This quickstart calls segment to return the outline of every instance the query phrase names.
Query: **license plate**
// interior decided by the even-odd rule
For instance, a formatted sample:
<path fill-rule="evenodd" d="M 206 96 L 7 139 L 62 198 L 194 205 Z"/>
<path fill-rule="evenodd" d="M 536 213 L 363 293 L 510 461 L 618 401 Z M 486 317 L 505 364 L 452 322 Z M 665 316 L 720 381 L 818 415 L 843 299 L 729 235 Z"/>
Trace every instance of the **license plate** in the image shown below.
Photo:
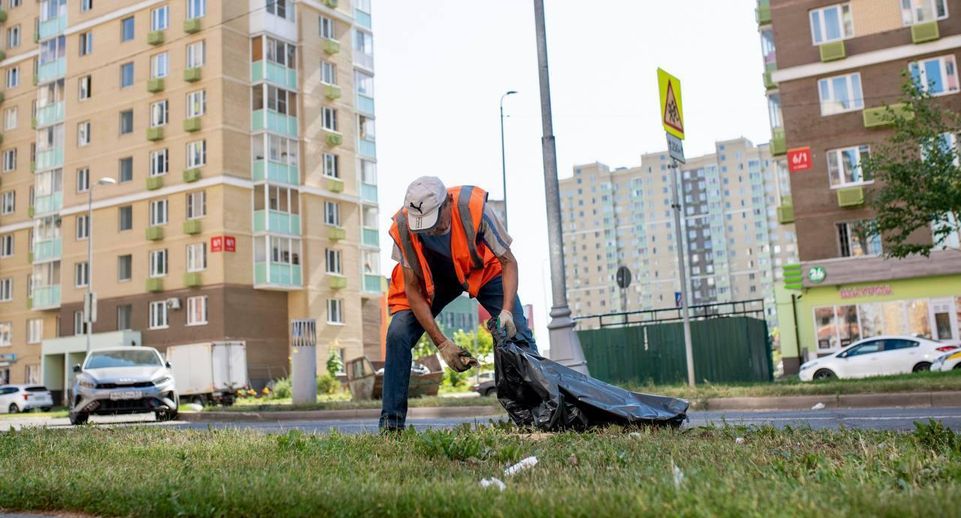
<path fill-rule="evenodd" d="M 110 400 L 116 400 L 139 399 L 143 396 L 141 391 L 125 391 L 123 392 L 114 392 L 110 394 Z"/>

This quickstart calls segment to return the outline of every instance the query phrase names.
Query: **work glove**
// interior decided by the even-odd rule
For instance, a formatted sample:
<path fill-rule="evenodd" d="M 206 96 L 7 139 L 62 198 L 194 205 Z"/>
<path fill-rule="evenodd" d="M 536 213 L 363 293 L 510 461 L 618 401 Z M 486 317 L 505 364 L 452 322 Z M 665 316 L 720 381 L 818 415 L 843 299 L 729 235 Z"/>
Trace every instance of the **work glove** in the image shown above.
<path fill-rule="evenodd" d="M 516 326 L 514 322 L 512 313 L 506 310 L 502 310 L 499 316 L 499 322 L 506 332 L 508 340 L 512 338 L 516 335 L 517 331 Z"/>
<path fill-rule="evenodd" d="M 473 367 L 480 367 L 479 362 L 470 353 L 454 344 L 450 339 L 447 339 L 437 346 L 445 362 L 449 367 L 457 372 L 463 372 L 468 370 Z"/>

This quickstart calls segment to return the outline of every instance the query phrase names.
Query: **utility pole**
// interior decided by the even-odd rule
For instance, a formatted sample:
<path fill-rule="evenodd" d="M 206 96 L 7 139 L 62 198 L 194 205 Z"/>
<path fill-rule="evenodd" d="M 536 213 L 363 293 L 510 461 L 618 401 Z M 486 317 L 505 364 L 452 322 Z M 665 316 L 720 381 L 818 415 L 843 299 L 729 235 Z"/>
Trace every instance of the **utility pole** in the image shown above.
<path fill-rule="evenodd" d="M 551 320 L 548 325 L 552 359 L 563 365 L 588 375 L 587 364 L 575 330 L 566 295 L 566 284 L 562 237 L 559 189 L 556 160 L 556 149 L 553 133 L 546 36 L 543 0 L 534 0 L 540 94 L 543 132 L 542 147 L 546 200 L 548 232 L 552 284 L 553 306 L 550 313 Z"/>
<path fill-rule="evenodd" d="M 504 110 L 503 105 L 505 97 L 516 94 L 518 92 L 511 90 L 502 95 L 499 102 L 500 114 L 500 131 L 501 143 L 502 165 L 502 185 L 504 208 L 504 222 L 505 230 L 509 230 L 507 212 L 507 198 L 506 175 L 506 158 L 505 145 L 504 122 Z"/>

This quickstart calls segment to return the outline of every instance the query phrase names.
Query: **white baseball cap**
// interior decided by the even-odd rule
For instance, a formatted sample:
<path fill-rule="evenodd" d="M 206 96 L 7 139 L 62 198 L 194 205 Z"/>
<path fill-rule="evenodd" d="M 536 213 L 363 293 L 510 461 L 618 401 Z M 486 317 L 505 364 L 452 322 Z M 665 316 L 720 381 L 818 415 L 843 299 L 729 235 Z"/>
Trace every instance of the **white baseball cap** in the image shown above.
<path fill-rule="evenodd" d="M 415 180 L 409 185 L 405 197 L 405 208 L 407 209 L 409 229 L 414 232 L 419 232 L 431 229 L 437 222 L 440 209 L 447 197 L 447 190 L 442 181 L 436 177 L 424 176 Z"/>

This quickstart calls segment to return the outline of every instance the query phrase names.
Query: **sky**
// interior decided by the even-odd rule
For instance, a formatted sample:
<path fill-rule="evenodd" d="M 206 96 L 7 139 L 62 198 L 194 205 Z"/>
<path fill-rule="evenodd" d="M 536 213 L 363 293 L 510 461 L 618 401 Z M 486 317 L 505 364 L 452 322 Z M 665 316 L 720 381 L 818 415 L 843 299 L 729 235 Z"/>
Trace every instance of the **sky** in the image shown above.
<path fill-rule="evenodd" d="M 407 185 L 421 175 L 439 176 L 447 186 L 469 184 L 485 188 L 493 199 L 503 197 L 498 103 L 504 91 L 519 91 L 505 100 L 505 126 L 508 222 L 514 256 L 519 260 L 519 294 L 523 303 L 534 305 L 535 335 L 542 350 L 548 348 L 546 327 L 552 303 L 541 139 L 542 133 L 533 5 L 533 0 L 423 0 L 416 2 L 373 0 L 373 15 L 378 171 L 383 273 L 387 276 L 393 267 L 388 229 L 391 215 L 400 208 Z M 600 162 L 612 167 L 640 165 L 640 154 L 666 150 L 664 131 L 660 123 L 656 69 L 660 66 L 681 79 L 686 133 L 685 152 L 690 157 L 714 152 L 714 142 L 744 136 L 757 144 L 770 139 L 754 0 L 592 0 L 588 2 L 545 0 L 546 25 L 558 177 L 571 177 L 574 165 Z"/>

